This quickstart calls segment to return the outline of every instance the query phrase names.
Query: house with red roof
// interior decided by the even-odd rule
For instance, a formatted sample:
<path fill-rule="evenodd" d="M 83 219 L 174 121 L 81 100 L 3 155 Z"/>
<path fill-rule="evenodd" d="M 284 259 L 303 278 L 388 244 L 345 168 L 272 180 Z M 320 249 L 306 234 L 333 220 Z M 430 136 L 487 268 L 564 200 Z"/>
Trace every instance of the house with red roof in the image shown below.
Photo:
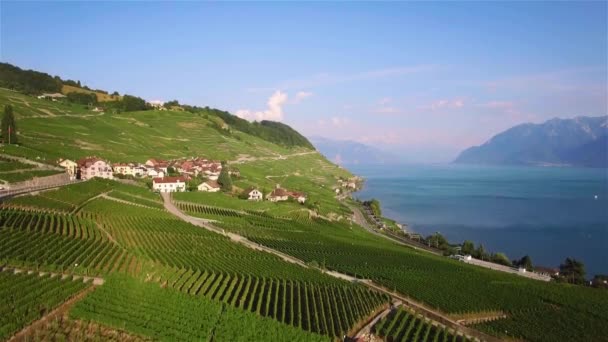
<path fill-rule="evenodd" d="M 77 166 L 77 178 L 84 180 L 91 179 L 97 177 L 107 179 L 113 179 L 113 171 L 111 165 L 107 162 L 97 157 L 87 157 L 81 159 L 76 162 Z"/>

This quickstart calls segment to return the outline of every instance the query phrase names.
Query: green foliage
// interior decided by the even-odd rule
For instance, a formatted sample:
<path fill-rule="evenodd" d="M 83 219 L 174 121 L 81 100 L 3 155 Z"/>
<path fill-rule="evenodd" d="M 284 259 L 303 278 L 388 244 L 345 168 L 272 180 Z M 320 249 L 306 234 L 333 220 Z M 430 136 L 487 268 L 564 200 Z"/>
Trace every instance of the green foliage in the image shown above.
<path fill-rule="evenodd" d="M 7 340 L 15 333 L 35 320 L 40 318 L 51 311 L 60 304 L 71 296 L 88 286 L 80 280 L 63 279 L 59 276 L 51 277 L 48 275 L 44 276 L 40 276 L 36 273 L 31 274 L 23 273 L 15 274 L 9 271 L 0 272 L 0 339 Z"/>
<path fill-rule="evenodd" d="M 5 105 L 4 112 L 1 123 L 1 129 L 2 139 L 5 144 L 18 144 L 17 132 L 17 128 L 14 115 L 13 113 L 13 109 L 11 105 Z"/>
<path fill-rule="evenodd" d="M 372 328 L 376 335 L 382 337 L 387 341 L 419 341 L 423 342 L 430 341 L 457 341 L 466 342 L 473 341 L 463 337 L 458 338 L 446 329 L 434 325 L 429 321 L 409 311 L 400 308 L 391 310 L 389 314 L 376 323 Z"/>
<path fill-rule="evenodd" d="M 584 264 L 580 261 L 573 258 L 566 258 L 565 262 L 560 265 L 560 278 L 565 281 L 569 283 L 576 284 L 585 284 L 585 275 L 586 273 Z"/>
<path fill-rule="evenodd" d="M 61 92 L 62 84 L 61 80 L 59 78 L 55 78 L 47 74 L 31 70 L 24 70 L 7 63 L 0 63 L 0 87 L 6 88 L 22 92 L 26 94 L 39 94 L 45 92 L 49 92 L 54 93 Z"/>
<path fill-rule="evenodd" d="M 140 111 L 149 109 L 144 99 L 134 96 L 125 94 L 120 102 L 123 111 L 127 112 L 136 111 Z"/>
<path fill-rule="evenodd" d="M 224 192 L 230 192 L 232 189 L 232 182 L 231 177 L 228 171 L 227 167 L 223 167 L 220 173 L 218 178 L 218 182 L 221 186 L 221 190 Z"/>
<path fill-rule="evenodd" d="M 513 266 L 512 262 L 509 259 L 504 253 L 496 253 L 491 256 L 491 260 L 490 261 L 494 263 L 499 264 L 506 266 Z"/>
<path fill-rule="evenodd" d="M 372 200 L 363 202 L 363 205 L 369 207 L 372 211 L 373 214 L 377 217 L 382 217 L 382 214 L 380 202 L 376 199 L 372 199 Z"/>
<path fill-rule="evenodd" d="M 527 255 L 526 255 L 520 259 L 513 262 L 513 265 L 517 267 L 524 268 L 527 270 L 533 270 L 533 266 L 531 257 Z"/>
<path fill-rule="evenodd" d="M 97 98 L 96 94 L 92 93 L 76 92 L 71 92 L 67 94 L 67 100 L 71 102 L 80 104 L 85 105 L 93 105 L 97 104 Z"/>
<path fill-rule="evenodd" d="M 189 295 L 166 289 L 161 289 L 156 283 L 146 283 L 125 277 L 110 277 L 106 283 L 82 301 L 77 303 L 70 313 L 71 318 L 97 321 L 114 328 L 126 330 L 135 334 L 145 336 L 161 341 L 200 341 L 204 340 L 227 341 L 328 341 L 328 338 L 285 325 L 271 319 L 260 317 L 254 313 L 234 308 L 224 303 L 201 297 L 194 298 Z"/>
<path fill-rule="evenodd" d="M 473 255 L 475 252 L 474 242 L 467 240 L 463 242 L 461 250 L 461 254 L 466 255 Z"/>

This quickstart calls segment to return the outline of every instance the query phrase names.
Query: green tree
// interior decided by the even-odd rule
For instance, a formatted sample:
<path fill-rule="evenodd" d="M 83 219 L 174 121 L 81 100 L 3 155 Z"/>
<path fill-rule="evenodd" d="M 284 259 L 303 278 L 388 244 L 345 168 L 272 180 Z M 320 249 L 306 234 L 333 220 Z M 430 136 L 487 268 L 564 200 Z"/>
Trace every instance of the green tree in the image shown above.
<path fill-rule="evenodd" d="M 218 182 L 221 186 L 221 190 L 225 192 L 228 192 L 232 190 L 232 181 L 229 173 L 227 167 L 223 167 L 218 178 Z"/>
<path fill-rule="evenodd" d="M 487 252 L 486 252 L 484 247 L 483 244 L 480 243 L 474 253 L 473 256 L 478 259 L 484 260 L 488 260 L 489 258 Z"/>
<path fill-rule="evenodd" d="M 2 136 L 5 143 L 16 144 L 18 141 L 16 131 L 17 130 L 12 106 L 10 105 L 5 105 L 3 119 L 2 117 L 1 126 Z"/>
<path fill-rule="evenodd" d="M 576 284 L 583 284 L 585 281 L 585 273 L 586 275 L 585 267 L 583 263 L 573 258 L 566 258 L 565 262 L 560 265 L 560 277 L 564 280 L 569 283 Z"/>
<path fill-rule="evenodd" d="M 513 266 L 512 263 L 507 256 L 503 253 L 494 253 L 491 258 L 491 262 L 507 266 Z"/>
<path fill-rule="evenodd" d="M 472 255 L 476 252 L 475 251 L 474 243 L 471 241 L 465 240 L 462 245 L 461 252 L 464 255 Z"/>
<path fill-rule="evenodd" d="M 519 267 L 524 268 L 527 270 L 533 270 L 533 266 L 531 258 L 527 255 L 526 255 L 519 260 L 515 262 L 514 263 L 515 266 Z"/>

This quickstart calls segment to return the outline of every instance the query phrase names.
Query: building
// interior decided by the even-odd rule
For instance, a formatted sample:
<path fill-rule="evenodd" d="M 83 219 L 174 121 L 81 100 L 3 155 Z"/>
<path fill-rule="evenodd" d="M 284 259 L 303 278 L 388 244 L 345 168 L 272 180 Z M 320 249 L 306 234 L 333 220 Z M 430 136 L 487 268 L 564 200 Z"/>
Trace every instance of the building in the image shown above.
<path fill-rule="evenodd" d="M 247 198 L 248 200 L 257 201 L 263 200 L 263 194 L 257 189 L 253 188 L 249 188 L 245 191 L 245 195 L 246 193 L 248 197 Z"/>
<path fill-rule="evenodd" d="M 54 101 L 60 100 L 66 98 L 66 96 L 60 93 L 43 93 L 42 95 L 38 96 L 38 99 L 48 99 Z"/>
<path fill-rule="evenodd" d="M 208 181 L 201 183 L 198 187 L 198 191 L 209 192 L 216 192 L 220 191 L 220 184 L 213 180 L 208 180 Z"/>
<path fill-rule="evenodd" d="M 186 189 L 186 179 L 182 177 L 158 177 L 153 179 L 153 190 L 160 192 L 184 192 Z"/>
<path fill-rule="evenodd" d="M 78 169 L 78 164 L 75 162 L 71 160 L 67 159 L 60 159 L 58 164 L 65 169 L 71 179 L 75 179 L 77 175 Z"/>
<path fill-rule="evenodd" d="M 113 165 L 113 169 L 114 173 L 120 174 L 123 175 L 128 175 L 133 176 L 134 166 L 132 163 L 116 163 L 114 164 Z"/>
<path fill-rule="evenodd" d="M 112 168 L 109 163 L 99 158 L 95 157 L 87 157 L 77 161 L 77 178 L 84 180 L 91 179 L 97 177 L 107 179 L 113 179 L 113 175 Z"/>
<path fill-rule="evenodd" d="M 296 192 L 290 192 L 289 195 L 291 198 L 295 199 L 298 203 L 303 204 L 306 202 L 306 196 L 304 193 Z"/>
<path fill-rule="evenodd" d="M 535 273 L 542 275 L 551 277 L 558 276 L 559 276 L 559 269 L 546 267 L 538 266 L 534 266 L 536 267 L 533 267 Z"/>
<path fill-rule="evenodd" d="M 289 196 L 289 192 L 288 192 L 284 189 L 280 188 L 280 187 L 278 184 L 276 188 L 266 197 L 268 201 L 275 202 L 284 201 L 288 200 Z"/>
<path fill-rule="evenodd" d="M 151 167 L 149 168 L 147 168 L 147 173 L 146 171 L 147 176 L 157 178 L 162 178 L 165 176 L 165 172 L 159 169 L 158 169 Z"/>

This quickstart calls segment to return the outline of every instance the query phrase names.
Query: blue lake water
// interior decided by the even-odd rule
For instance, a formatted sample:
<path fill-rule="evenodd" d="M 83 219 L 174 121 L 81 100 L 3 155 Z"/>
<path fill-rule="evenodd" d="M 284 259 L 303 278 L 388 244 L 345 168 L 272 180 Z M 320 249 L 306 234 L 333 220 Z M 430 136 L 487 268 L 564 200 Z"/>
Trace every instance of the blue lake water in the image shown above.
<path fill-rule="evenodd" d="M 361 199 L 378 198 L 381 202 L 384 216 L 390 217 L 408 225 L 410 229 L 425 236 L 439 231 L 451 242 L 460 242 L 468 240 L 483 244 L 486 249 L 495 252 L 505 252 L 512 260 L 528 254 L 536 265 L 557 267 L 568 256 L 584 261 L 588 278 L 595 274 L 608 274 L 608 169 L 528 167 L 504 167 L 449 165 L 403 165 L 399 166 L 377 165 L 354 165 L 347 168 L 366 179 L 364 189 L 354 195 Z"/>

